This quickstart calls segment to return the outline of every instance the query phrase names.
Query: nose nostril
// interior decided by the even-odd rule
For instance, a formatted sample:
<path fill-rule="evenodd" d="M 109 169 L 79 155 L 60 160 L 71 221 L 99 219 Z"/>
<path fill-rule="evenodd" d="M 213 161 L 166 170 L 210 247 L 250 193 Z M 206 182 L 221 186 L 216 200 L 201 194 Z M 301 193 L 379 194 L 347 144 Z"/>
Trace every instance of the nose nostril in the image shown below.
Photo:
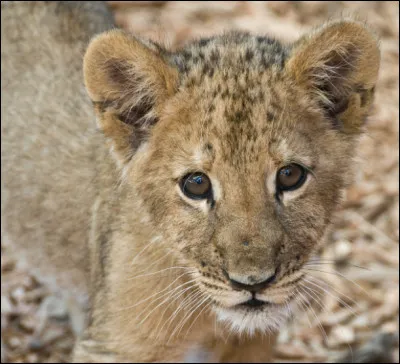
<path fill-rule="evenodd" d="M 246 283 L 243 283 L 237 280 L 233 279 L 226 273 L 229 281 L 234 289 L 245 290 L 247 290 L 253 293 L 257 292 L 265 288 L 270 284 L 274 282 L 276 278 L 276 274 L 274 274 L 265 280 L 264 281 L 253 284 L 249 284 L 246 282 L 250 281 L 249 277 L 245 278 Z"/>
<path fill-rule="evenodd" d="M 272 283 L 274 282 L 276 278 L 276 274 L 274 274 L 271 276 L 263 282 L 261 283 L 268 284 Z"/>

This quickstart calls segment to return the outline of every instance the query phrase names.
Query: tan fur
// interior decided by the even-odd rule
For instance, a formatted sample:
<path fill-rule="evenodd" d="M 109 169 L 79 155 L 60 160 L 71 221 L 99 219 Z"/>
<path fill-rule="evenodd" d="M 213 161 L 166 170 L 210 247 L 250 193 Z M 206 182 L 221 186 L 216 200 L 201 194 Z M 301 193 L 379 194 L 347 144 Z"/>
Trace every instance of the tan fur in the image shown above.
<path fill-rule="evenodd" d="M 52 13 L 52 5 L 40 4 L 34 5 L 13 5 L 22 15 L 31 7 L 37 22 L 32 29 L 18 28 L 16 32 L 23 40 L 23 52 L 15 49 L 10 35 L 2 35 L 2 87 L 6 90 L 2 106 L 2 196 L 3 237 L 10 240 L 18 254 L 24 254 L 37 273 L 56 277 L 58 286 L 82 295 L 90 291 L 89 325 L 75 347 L 74 360 L 86 362 L 178 361 L 189 360 L 196 350 L 206 354 L 209 361 L 270 361 L 276 332 L 273 328 L 283 323 L 282 307 L 294 296 L 304 273 L 302 267 L 321 242 L 343 188 L 350 180 L 357 137 L 371 104 L 379 63 L 379 52 L 376 41 L 364 25 L 349 20 L 328 24 L 291 46 L 243 33 L 233 33 L 194 42 L 179 51 L 171 52 L 154 43 L 114 30 L 94 37 L 86 52 L 83 68 L 86 86 L 97 116 L 97 132 L 89 101 L 81 82 L 81 54 L 90 32 L 84 31 L 67 45 L 46 30 L 39 13 L 51 22 L 68 17 L 67 12 Z M 231 289 L 226 273 L 252 283 L 277 271 L 277 280 L 255 297 L 272 303 L 258 311 L 256 322 L 252 323 L 253 312 L 248 312 L 240 334 L 231 331 L 229 324 L 216 321 L 217 310 L 230 317 L 239 311 L 234 306 L 251 298 L 250 292 Z M 291 162 L 301 163 L 312 169 L 305 184 L 299 189 L 277 198 L 274 183 L 277 170 Z M 214 202 L 191 200 L 183 194 L 177 183 L 188 173 L 201 170 L 210 177 L 214 190 Z M 2 13 L 2 25 L 11 19 Z"/>
<path fill-rule="evenodd" d="M 2 100 L 2 196 L 2 238 L 11 241 L 11 248 L 16 247 L 18 256 L 38 272 L 45 268 L 46 274 L 42 275 L 52 284 L 53 288 L 62 287 L 84 296 L 87 290 L 85 274 L 89 269 L 86 256 L 88 232 L 88 217 L 96 195 L 94 185 L 96 159 L 103 160 L 107 154 L 101 143 L 96 143 L 93 127 L 93 112 L 82 79 L 81 59 L 92 35 L 110 28 L 112 21 L 105 6 L 96 2 L 89 4 L 66 2 L 1 2 L 2 36 L 2 70 L 1 74 Z"/>

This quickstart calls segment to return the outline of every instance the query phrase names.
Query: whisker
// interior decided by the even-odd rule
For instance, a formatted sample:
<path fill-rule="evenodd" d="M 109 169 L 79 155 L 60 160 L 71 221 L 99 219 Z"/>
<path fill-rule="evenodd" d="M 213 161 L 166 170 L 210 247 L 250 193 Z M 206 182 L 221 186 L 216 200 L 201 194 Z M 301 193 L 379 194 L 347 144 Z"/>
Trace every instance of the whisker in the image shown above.
<path fill-rule="evenodd" d="M 309 287 L 310 286 L 304 285 L 302 283 L 301 287 L 309 293 L 312 298 L 313 296 L 314 301 L 318 304 L 322 311 L 326 312 L 326 308 L 324 307 L 320 301 L 320 297 L 318 296 L 318 292 Z"/>
<path fill-rule="evenodd" d="M 301 287 L 308 290 L 309 290 L 313 292 L 317 292 L 310 287 L 305 285 Z M 357 315 L 355 311 L 349 306 L 347 306 L 347 307 L 354 316 L 357 317 Z M 315 301 L 320 305 L 320 306 L 322 310 L 326 312 L 326 310 L 318 300 Z M 349 343 L 347 343 L 347 345 L 351 353 L 352 353 L 352 349 Z M 369 327 L 369 325 L 368 324 L 367 327 L 372 330 L 373 329 Z"/>
<path fill-rule="evenodd" d="M 331 260 L 333 261 L 310 261 L 304 264 L 304 266 L 311 266 L 328 265 L 332 265 L 337 264 L 337 261 Z M 349 266 L 364 270 L 369 271 L 371 271 L 371 269 L 366 267 L 361 266 L 351 263 L 346 262 L 345 264 Z"/>
<path fill-rule="evenodd" d="M 187 269 L 188 271 L 188 273 L 195 273 L 196 271 L 196 270 L 188 268 L 189 267 L 181 267 L 177 266 L 179 267 L 171 267 L 167 268 L 154 272 L 143 274 L 138 275 L 127 279 L 127 280 L 131 280 L 147 276 L 149 276 L 161 273 L 169 270 L 178 269 Z"/>
<path fill-rule="evenodd" d="M 148 272 L 151 267 L 152 267 L 162 260 L 168 258 L 172 251 L 168 251 L 167 253 L 163 255 L 159 258 L 151 263 L 150 265 L 146 265 L 146 268 L 141 270 L 142 271 L 137 272 L 137 274 L 141 274 L 145 272 Z"/>
<path fill-rule="evenodd" d="M 200 302 L 195 303 L 195 307 L 190 310 L 192 311 L 189 311 L 189 314 L 184 316 L 180 324 L 177 326 L 176 327 L 172 333 L 167 343 L 168 344 L 176 332 L 177 330 L 181 331 L 182 328 L 188 320 L 196 311 L 209 297 L 205 297 L 202 301 L 200 298 Z"/>
<path fill-rule="evenodd" d="M 176 294 L 171 297 L 169 296 L 155 307 L 137 324 L 140 325 L 151 315 L 152 311 L 153 312 L 159 307 L 163 304 L 170 299 L 174 298 L 172 302 L 170 304 L 185 293 L 188 290 L 195 286 L 195 284 L 193 284 L 190 286 L 185 288 L 184 290 L 176 292 L 174 293 Z M 182 286 L 182 285 L 178 288 L 180 289 Z M 140 316 L 142 315 L 137 315 Z"/>
<path fill-rule="evenodd" d="M 323 273 L 328 274 L 334 275 L 342 278 L 353 284 L 366 294 L 369 297 L 371 297 L 369 293 L 362 287 L 358 284 L 349 278 L 340 273 L 336 271 L 326 271 L 320 270 L 313 268 L 304 268 L 304 270 L 319 272 Z M 316 278 L 315 276 L 314 278 Z"/>
<path fill-rule="evenodd" d="M 214 335 L 216 338 L 217 334 L 217 319 L 215 314 L 214 316 Z"/>
<path fill-rule="evenodd" d="M 164 324 L 161 328 L 160 332 L 168 322 L 168 325 L 166 329 L 167 332 L 169 328 L 173 321 L 181 310 L 183 310 L 188 307 L 190 307 L 192 303 L 196 301 L 203 293 L 201 291 L 197 291 L 190 294 L 179 306 L 173 314 Z"/>
<path fill-rule="evenodd" d="M 184 340 L 185 340 L 187 336 L 194 324 L 201 314 L 206 308 L 209 308 L 212 303 L 212 301 L 211 301 L 209 302 L 208 302 L 198 314 L 195 318 L 192 323 L 187 330 L 185 336 L 184 335 Z M 180 332 L 179 330 L 178 334 L 179 336 L 179 332 Z"/>
<path fill-rule="evenodd" d="M 141 254 L 145 251 L 160 239 L 156 238 L 158 237 L 151 239 L 145 246 L 133 259 L 131 263 L 131 266 L 134 265 L 135 262 Z"/>
<path fill-rule="evenodd" d="M 167 305 L 166 309 L 178 298 L 188 290 L 192 289 L 197 285 L 191 281 L 181 285 L 166 293 L 161 297 L 158 298 L 153 302 L 150 305 L 156 302 L 165 297 L 167 297 L 164 301 L 159 304 L 154 308 L 152 310 L 150 313 L 152 312 L 158 307 L 162 304 L 169 300 L 173 300 Z M 136 314 L 136 317 L 142 317 L 146 312 L 146 310 L 151 309 L 151 307 L 146 307 L 138 314 Z M 191 285 L 187 287 L 182 291 L 181 290 L 185 285 L 191 283 L 193 283 Z"/>
<path fill-rule="evenodd" d="M 209 297 L 206 297 L 204 293 L 203 294 L 199 299 L 194 305 L 188 313 L 183 319 L 181 322 L 175 329 L 172 333 L 171 338 L 172 338 L 175 332 L 179 329 L 178 333 L 177 331 L 177 336 L 178 336 L 181 330 L 190 318 L 196 311 L 208 298 Z"/>
<path fill-rule="evenodd" d="M 176 296 L 181 294 L 183 292 L 179 290 L 181 289 L 183 285 L 182 285 L 178 287 L 177 287 L 172 290 L 167 292 L 163 295 L 162 296 L 157 298 L 152 302 L 151 301 L 150 306 L 146 306 L 141 312 L 135 315 L 137 319 L 135 321 L 141 317 L 146 313 L 146 311 L 151 309 L 151 305 L 156 303 L 158 301 L 165 297 L 167 298 L 162 302 L 160 303 L 162 304 L 170 299 L 174 298 L 174 300 L 167 305 L 167 307 L 175 300 Z M 193 284 L 189 286 L 184 289 L 188 288 L 188 289 L 192 288 L 196 285 L 194 284 Z M 159 303 L 150 313 L 154 311 L 154 309 L 155 309 L 161 305 Z"/>
<path fill-rule="evenodd" d="M 338 296 L 333 295 L 332 293 L 327 290 L 326 290 L 315 282 L 310 281 L 305 278 L 304 281 L 309 283 L 318 288 L 322 290 L 329 295 L 338 301 L 343 305 L 356 317 L 357 317 L 357 315 L 350 305 L 348 304 L 344 301 Z M 358 303 L 349 297 L 345 295 L 341 292 L 336 290 L 334 287 L 329 287 L 332 289 L 339 295 L 342 295 L 353 303 L 360 309 L 362 310 L 361 306 L 358 305 Z M 308 276 L 312 279 L 316 279 L 316 277 Z M 325 283 L 324 281 L 318 280 L 319 281 L 323 283 Z"/>
<path fill-rule="evenodd" d="M 309 327 L 312 328 L 313 326 L 311 322 L 309 317 L 308 308 L 306 304 L 309 302 L 304 302 L 299 295 L 299 290 L 298 288 L 296 289 L 297 295 L 295 296 L 298 301 L 297 301 L 301 306 L 301 307 L 304 311 L 306 313 L 306 317 L 309 324 Z"/>
<path fill-rule="evenodd" d="M 315 312 L 311 305 L 310 303 L 308 306 L 315 317 L 318 326 L 321 330 L 322 335 L 323 334 L 326 343 L 327 341 L 328 343 L 328 338 L 325 329 L 323 327 L 321 322 Z M 303 290 L 302 291 L 307 295 L 305 296 L 311 297 Z M 299 294 L 302 296 L 303 296 L 301 292 L 299 290 Z M 302 288 L 301 286 L 300 288 Z"/>
<path fill-rule="evenodd" d="M 168 289 L 170 287 L 177 281 L 182 277 L 188 273 L 186 272 L 179 276 L 171 283 L 166 287 L 160 291 L 155 293 L 149 297 L 140 301 L 135 303 L 134 305 L 122 308 L 118 310 L 118 312 L 133 308 L 142 303 L 147 301 L 156 296 L 162 293 Z M 174 290 L 176 289 L 175 287 Z M 158 297 L 157 300 L 159 299 Z M 192 281 L 194 281 L 193 279 Z"/>
<path fill-rule="evenodd" d="M 226 342 L 229 342 L 229 339 L 232 333 L 234 333 L 234 331 L 232 327 L 233 326 L 228 326 L 229 331 L 228 335 L 226 339 Z M 225 327 L 227 326 L 226 324 Z"/>

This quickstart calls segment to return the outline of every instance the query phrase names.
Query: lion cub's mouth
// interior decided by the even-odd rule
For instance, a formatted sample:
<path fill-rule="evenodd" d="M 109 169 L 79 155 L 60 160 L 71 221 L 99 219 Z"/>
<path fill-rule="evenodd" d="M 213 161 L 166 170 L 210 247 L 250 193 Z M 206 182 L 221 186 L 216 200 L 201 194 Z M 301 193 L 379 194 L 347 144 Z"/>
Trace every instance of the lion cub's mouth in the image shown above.
<path fill-rule="evenodd" d="M 259 300 L 253 297 L 247 301 L 236 306 L 238 307 L 252 309 L 259 309 L 265 306 L 269 305 L 269 302 Z"/>

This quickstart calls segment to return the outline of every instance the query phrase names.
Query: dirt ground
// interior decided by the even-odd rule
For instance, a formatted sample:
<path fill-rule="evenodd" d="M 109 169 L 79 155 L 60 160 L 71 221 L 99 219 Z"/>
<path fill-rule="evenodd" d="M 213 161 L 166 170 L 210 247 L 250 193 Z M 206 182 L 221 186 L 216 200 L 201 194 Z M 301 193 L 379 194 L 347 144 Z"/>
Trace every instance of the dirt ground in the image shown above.
<path fill-rule="evenodd" d="M 281 333 L 275 357 L 275 362 L 302 362 L 329 361 L 344 352 L 362 347 L 380 333 L 393 333 L 379 338 L 390 338 L 385 360 L 399 363 L 398 333 L 399 327 L 399 177 L 398 122 L 399 114 L 399 2 L 294 2 L 251 2 L 247 1 L 227 2 L 183 2 L 173 1 L 153 2 L 149 1 L 129 2 L 110 1 L 118 25 L 135 33 L 161 42 L 170 47 L 178 47 L 191 38 L 218 33 L 228 29 L 239 29 L 273 36 L 286 41 L 292 41 L 309 29 L 332 17 L 343 15 L 353 15 L 368 22 L 381 38 L 382 61 L 374 111 L 368 122 L 367 133 L 361 140 L 356 168 L 356 181 L 346 192 L 346 200 L 342 209 L 337 212 L 336 222 L 332 228 L 324 254 L 324 259 L 332 264 L 321 266 L 319 274 L 327 283 L 327 294 L 320 304 L 306 314 L 298 314 Z M 20 270 L 8 255 L 6 242 L 1 243 L 1 327 L 2 333 L 1 354 L 2 362 L 67 362 L 74 340 L 68 315 L 64 307 L 55 300 L 51 301 L 52 308 L 46 311 L 49 316 L 45 326 L 41 325 L 44 313 L 38 308 L 52 293 L 27 272 Z"/>

